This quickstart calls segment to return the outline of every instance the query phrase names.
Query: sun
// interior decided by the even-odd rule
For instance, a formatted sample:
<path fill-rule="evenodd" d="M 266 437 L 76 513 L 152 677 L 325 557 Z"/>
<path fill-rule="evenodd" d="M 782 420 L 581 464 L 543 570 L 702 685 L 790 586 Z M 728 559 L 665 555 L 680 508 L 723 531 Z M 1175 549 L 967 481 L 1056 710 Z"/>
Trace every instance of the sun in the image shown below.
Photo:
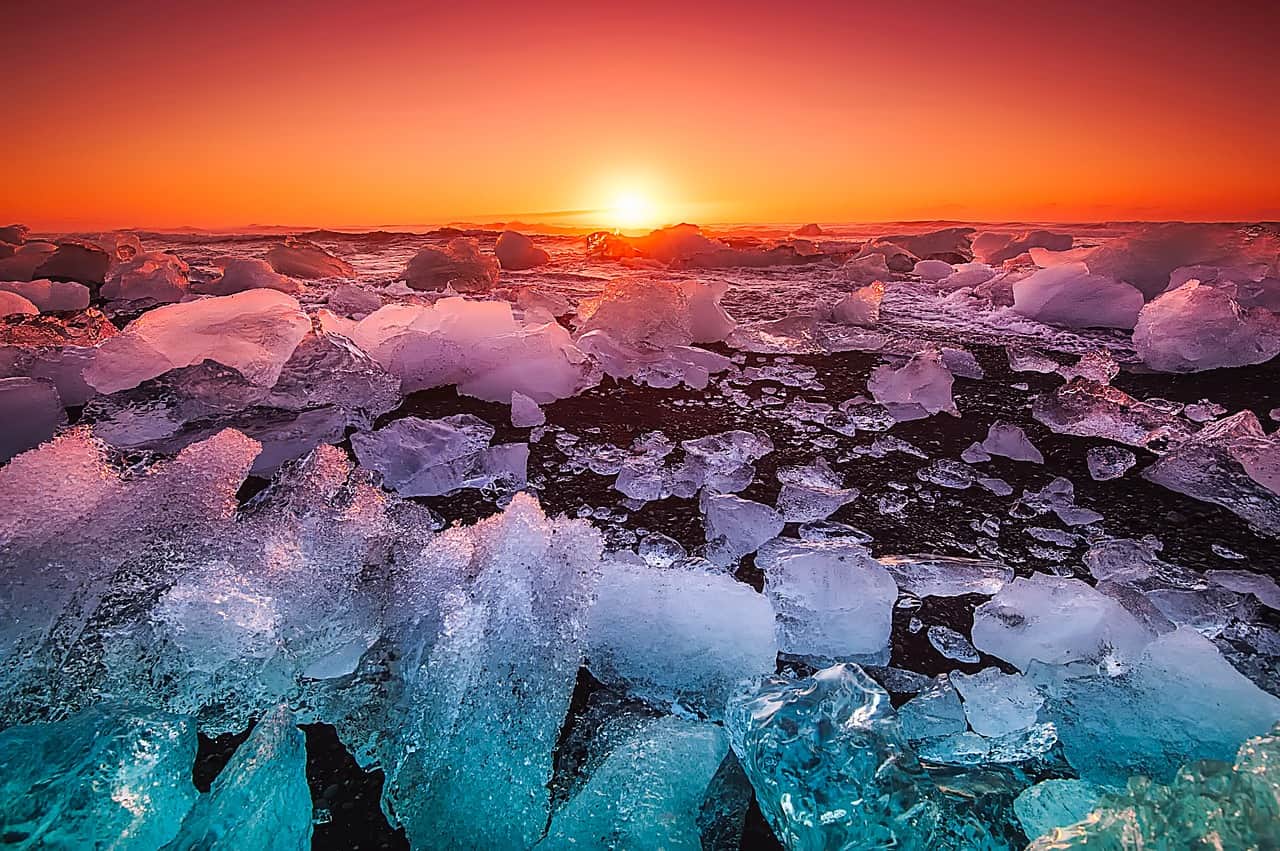
<path fill-rule="evenodd" d="M 656 219 L 656 208 L 648 198 L 638 192 L 624 192 L 616 196 L 607 211 L 609 224 L 620 229 L 640 229 L 654 226 Z"/>

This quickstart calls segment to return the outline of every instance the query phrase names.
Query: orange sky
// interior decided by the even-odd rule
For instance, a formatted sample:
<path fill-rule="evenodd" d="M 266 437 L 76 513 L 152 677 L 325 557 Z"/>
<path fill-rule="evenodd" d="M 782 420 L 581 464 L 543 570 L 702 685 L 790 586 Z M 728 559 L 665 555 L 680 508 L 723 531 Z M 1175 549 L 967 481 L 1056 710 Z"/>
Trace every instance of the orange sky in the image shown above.
<path fill-rule="evenodd" d="M 3 82 L 0 217 L 45 229 L 269 223 L 323 226 L 429 223 L 610 207 L 622 192 L 646 197 L 660 219 L 702 221 L 866 221 L 927 218 L 1056 220 L 1280 218 L 1280 3 L 1104 2 L 821 2 L 465 3 L 309 2 L 53 2 L 6 9 L 0 29 L 0 78 Z"/>

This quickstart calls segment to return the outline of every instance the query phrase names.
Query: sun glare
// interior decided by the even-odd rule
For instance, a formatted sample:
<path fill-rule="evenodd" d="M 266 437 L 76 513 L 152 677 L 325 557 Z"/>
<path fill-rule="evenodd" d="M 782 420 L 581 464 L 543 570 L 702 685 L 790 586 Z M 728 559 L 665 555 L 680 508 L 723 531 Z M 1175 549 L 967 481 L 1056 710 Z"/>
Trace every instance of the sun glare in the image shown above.
<path fill-rule="evenodd" d="M 639 193 L 627 192 L 617 195 L 608 211 L 609 223 L 620 229 L 638 229 L 654 227 L 656 218 L 655 207 L 649 199 Z"/>

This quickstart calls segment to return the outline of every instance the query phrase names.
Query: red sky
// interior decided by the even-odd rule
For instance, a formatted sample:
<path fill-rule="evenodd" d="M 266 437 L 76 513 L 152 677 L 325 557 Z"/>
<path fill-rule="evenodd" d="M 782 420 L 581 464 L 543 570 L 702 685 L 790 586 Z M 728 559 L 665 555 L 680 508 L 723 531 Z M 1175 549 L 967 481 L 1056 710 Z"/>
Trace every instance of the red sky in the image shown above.
<path fill-rule="evenodd" d="M 611 207 L 624 192 L 641 197 L 664 221 L 867 221 L 928 218 L 1055 220 L 1280 218 L 1280 3 L 1104 2 L 753 2 L 539 3 L 235 2 L 54 2 L 12 4 L 0 27 L 0 77 L 5 92 L 0 217 L 44 229 L 268 223 L 326 226 L 427 223 Z"/>

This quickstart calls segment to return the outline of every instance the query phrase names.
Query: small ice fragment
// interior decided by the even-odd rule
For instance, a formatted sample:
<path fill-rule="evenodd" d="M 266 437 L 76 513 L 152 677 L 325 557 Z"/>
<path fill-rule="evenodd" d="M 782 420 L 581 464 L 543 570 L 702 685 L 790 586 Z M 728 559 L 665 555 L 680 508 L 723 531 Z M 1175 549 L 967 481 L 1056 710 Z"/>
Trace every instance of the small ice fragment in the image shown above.
<path fill-rule="evenodd" d="M 701 501 L 704 516 L 706 540 L 720 547 L 729 558 L 738 558 L 756 551 L 762 544 L 779 534 L 785 525 L 784 520 L 772 507 L 730 494 L 717 494 L 704 491 Z"/>
<path fill-rule="evenodd" d="M 1107 481 L 1121 477 L 1137 463 L 1136 456 L 1130 451 L 1121 447 L 1106 445 L 1090 448 L 1086 454 L 1086 460 L 1091 477 L 1097 481 Z"/>
<path fill-rule="evenodd" d="M 1041 464 L 1045 461 L 1039 450 L 1030 441 L 1021 427 L 998 420 L 990 426 L 987 437 L 981 444 L 982 450 L 993 455 L 998 455 L 1015 460 Z"/>
<path fill-rule="evenodd" d="M 952 398 L 953 376 L 942 362 L 940 353 L 935 350 L 925 350 L 914 355 L 909 361 L 899 366 L 884 364 L 874 369 L 866 385 L 876 401 L 885 406 L 898 420 L 923 418 L 943 411 L 957 417 L 959 413 Z"/>
<path fill-rule="evenodd" d="M 994 595 L 1014 578 L 1014 570 L 1008 566 L 995 561 L 931 554 L 882 556 L 877 560 L 888 569 L 901 590 L 919 597 L 949 597 L 970 594 Z"/>
<path fill-rule="evenodd" d="M 971 675 L 957 671 L 952 673 L 951 680 L 964 702 L 965 714 L 973 730 L 982 736 L 995 738 L 1027 729 L 1036 723 L 1039 709 L 1045 701 L 1031 681 L 1021 675 L 1006 674 L 991 666 Z"/>
<path fill-rule="evenodd" d="M 511 425 L 516 428 L 529 428 L 543 425 L 546 421 L 546 417 L 543 411 L 533 399 L 518 391 L 513 390 L 511 397 Z"/>
<path fill-rule="evenodd" d="M 948 658 L 967 663 L 976 663 L 980 661 L 979 654 L 967 638 L 949 627 L 936 625 L 928 627 L 927 636 L 930 643 L 939 653 Z"/>

